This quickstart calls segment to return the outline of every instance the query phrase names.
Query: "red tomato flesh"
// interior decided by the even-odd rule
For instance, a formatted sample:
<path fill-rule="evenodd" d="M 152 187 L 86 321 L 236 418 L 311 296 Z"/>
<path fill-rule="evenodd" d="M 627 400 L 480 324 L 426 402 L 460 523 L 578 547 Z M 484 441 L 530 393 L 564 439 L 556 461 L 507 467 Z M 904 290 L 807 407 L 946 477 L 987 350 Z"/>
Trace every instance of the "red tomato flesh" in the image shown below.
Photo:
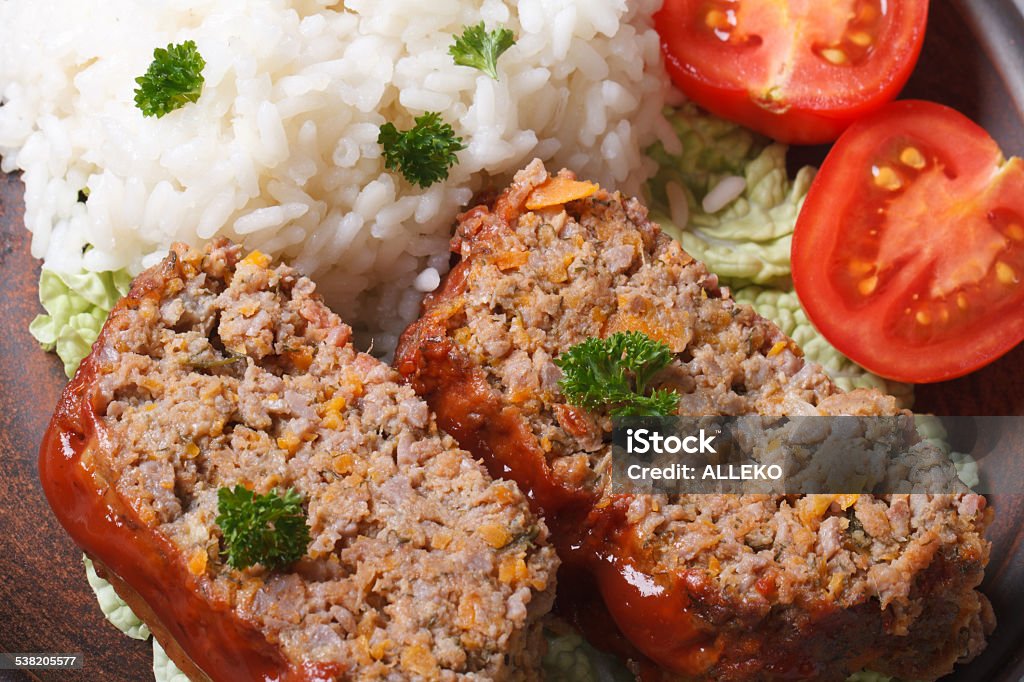
<path fill-rule="evenodd" d="M 867 369 L 891 379 L 919 383 L 956 378 L 992 361 L 1024 340 L 1024 161 L 1016 157 L 1007 160 L 987 132 L 953 109 L 925 101 L 899 101 L 852 125 L 833 146 L 813 184 L 799 215 L 792 243 L 792 272 L 797 295 L 814 325 L 839 351 Z"/>
<path fill-rule="evenodd" d="M 928 0 L 667 0 L 655 17 L 670 76 L 687 95 L 709 111 L 784 142 L 813 144 L 832 141 L 853 121 L 892 100 L 906 82 L 916 62 L 924 39 Z"/>

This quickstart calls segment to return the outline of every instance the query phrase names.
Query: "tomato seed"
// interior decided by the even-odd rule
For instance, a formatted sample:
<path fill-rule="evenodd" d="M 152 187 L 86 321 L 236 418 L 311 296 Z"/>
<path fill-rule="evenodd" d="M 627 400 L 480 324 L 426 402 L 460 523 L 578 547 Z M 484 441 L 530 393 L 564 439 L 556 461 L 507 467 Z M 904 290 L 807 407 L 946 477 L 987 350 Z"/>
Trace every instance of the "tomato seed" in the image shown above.
<path fill-rule="evenodd" d="M 1002 261 L 998 261 L 995 267 L 997 279 L 1002 283 L 1007 285 L 1017 283 L 1017 275 L 1011 266 Z"/>
<path fill-rule="evenodd" d="M 705 19 L 705 23 L 708 28 L 719 30 L 726 30 L 730 28 L 728 19 L 725 13 L 719 10 L 715 9 L 707 12 Z"/>
<path fill-rule="evenodd" d="M 845 52 L 838 48 L 827 48 L 820 51 L 821 56 L 834 65 L 840 65 L 844 64 L 849 60 Z"/>
<path fill-rule="evenodd" d="M 870 3 L 863 3 L 860 8 L 857 15 L 857 19 L 862 22 L 867 23 L 872 21 L 878 17 L 878 11 L 874 5 Z"/>
<path fill-rule="evenodd" d="M 875 267 L 874 263 L 867 261 L 856 259 L 849 262 L 849 269 L 852 275 L 864 275 L 872 271 Z"/>
<path fill-rule="evenodd" d="M 900 154 L 899 159 L 902 163 L 916 170 L 922 169 L 926 165 L 926 160 L 920 151 L 915 147 L 909 146 L 904 148 Z"/>
<path fill-rule="evenodd" d="M 848 37 L 851 42 L 859 47 L 866 47 L 870 45 L 872 41 L 871 35 L 863 31 L 859 31 L 850 34 Z"/>
<path fill-rule="evenodd" d="M 874 181 L 878 187 L 891 191 L 896 191 L 902 187 L 902 182 L 896 172 L 891 168 L 886 165 L 881 167 L 873 167 Z"/>

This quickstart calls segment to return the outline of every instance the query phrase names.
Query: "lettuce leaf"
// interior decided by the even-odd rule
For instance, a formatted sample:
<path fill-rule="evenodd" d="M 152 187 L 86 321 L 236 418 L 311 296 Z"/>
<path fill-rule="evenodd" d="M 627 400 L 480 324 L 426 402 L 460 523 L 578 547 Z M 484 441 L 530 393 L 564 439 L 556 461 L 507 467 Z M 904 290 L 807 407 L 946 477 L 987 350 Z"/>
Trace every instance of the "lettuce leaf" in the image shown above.
<path fill-rule="evenodd" d="M 153 669 L 155 682 L 189 682 L 188 677 L 176 667 L 174 663 L 167 655 L 156 639 L 155 637 L 153 640 Z"/>
<path fill-rule="evenodd" d="M 72 376 L 83 358 L 89 353 L 110 311 L 119 299 L 128 292 L 132 276 L 125 270 L 101 272 L 58 273 L 44 267 L 41 272 L 39 284 L 39 299 L 47 313 L 38 315 L 30 325 L 29 331 L 46 351 L 56 351 L 63 362 L 66 375 Z"/>
<path fill-rule="evenodd" d="M 111 584 L 96 573 L 93 563 L 87 556 L 83 555 L 83 561 L 86 568 L 87 580 L 95 595 L 102 611 L 107 620 L 123 633 L 135 639 L 144 640 L 150 638 L 150 632 L 147 626 L 138 618 L 127 604 L 117 594 Z"/>
<path fill-rule="evenodd" d="M 669 154 L 659 142 L 647 152 L 659 163 L 659 170 L 647 185 L 652 220 L 659 223 L 664 231 L 680 241 L 686 251 L 703 262 L 725 282 L 733 285 L 785 283 L 790 275 L 790 242 L 796 219 L 815 173 L 812 167 L 803 167 L 792 180 L 786 171 L 786 145 L 773 143 L 744 128 L 702 112 L 695 105 L 688 103 L 666 113 L 682 146 L 681 154 Z M 738 198 L 714 214 L 703 212 L 702 199 L 727 176 L 742 176 L 747 186 Z M 684 192 L 689 207 L 687 225 L 675 225 L 672 220 L 667 188 L 670 183 L 676 183 Z"/>
<path fill-rule="evenodd" d="M 87 556 L 83 555 L 88 582 L 106 619 L 123 633 L 135 639 L 144 640 L 150 638 L 151 634 L 146 624 L 137 617 L 128 605 L 116 592 L 110 583 L 96 574 L 93 563 Z M 175 665 L 166 654 L 155 638 L 153 638 L 153 669 L 156 682 L 188 682 L 188 678 Z"/>
<path fill-rule="evenodd" d="M 632 682 L 635 678 L 618 658 L 597 650 L 578 634 L 572 631 L 556 632 L 546 628 L 545 635 L 548 645 L 548 650 L 543 659 L 544 678 L 549 682 Z"/>
<path fill-rule="evenodd" d="M 848 678 L 846 682 L 897 682 L 894 678 L 870 671 L 863 671 L 854 674 Z"/>

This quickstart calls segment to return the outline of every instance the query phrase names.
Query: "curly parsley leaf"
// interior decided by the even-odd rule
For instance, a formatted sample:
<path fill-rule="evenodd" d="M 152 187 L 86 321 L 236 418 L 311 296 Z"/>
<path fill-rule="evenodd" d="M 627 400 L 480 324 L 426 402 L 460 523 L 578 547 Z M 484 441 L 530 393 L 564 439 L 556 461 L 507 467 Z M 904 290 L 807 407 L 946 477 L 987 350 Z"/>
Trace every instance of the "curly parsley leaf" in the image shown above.
<path fill-rule="evenodd" d="M 282 495 L 275 490 L 263 495 L 257 495 L 239 484 L 232 489 L 224 487 L 218 490 L 218 515 L 215 522 L 222 530 L 224 550 L 228 564 L 237 569 L 243 569 L 258 563 L 272 569 L 284 568 L 303 556 L 310 541 L 310 534 L 302 504 L 302 497 L 293 489 L 289 489 Z"/>
<path fill-rule="evenodd" d="M 196 102 L 200 97 L 204 81 L 202 71 L 205 66 L 205 61 L 199 53 L 194 41 L 189 40 L 177 45 L 170 44 L 165 48 L 154 48 L 153 59 L 144 75 L 135 79 L 139 87 L 134 92 L 136 105 L 142 112 L 144 116 L 154 116 L 158 118 L 191 102 Z"/>
<path fill-rule="evenodd" d="M 679 405 L 679 396 L 673 391 L 666 389 L 656 389 L 649 395 L 635 395 L 628 400 L 612 410 L 612 415 L 617 417 L 630 416 L 670 416 L 676 413 Z"/>
<path fill-rule="evenodd" d="M 378 142 L 383 147 L 386 169 L 401 172 L 408 182 L 426 188 L 438 181 L 448 178 L 449 170 L 456 162 L 456 152 L 465 148 L 460 137 L 456 136 L 451 126 L 441 120 L 440 114 L 436 112 L 427 112 L 415 119 L 415 127 L 406 131 L 399 131 L 390 121 L 380 127 Z"/>
<path fill-rule="evenodd" d="M 453 57 L 455 64 L 476 68 L 497 80 L 496 62 L 501 55 L 515 44 L 516 40 L 514 33 L 510 30 L 502 28 L 489 32 L 485 30 L 484 21 L 474 26 L 467 26 L 461 36 L 456 37 L 455 41 L 449 48 L 449 54 Z"/>
<path fill-rule="evenodd" d="M 607 406 L 612 407 L 612 416 L 669 416 L 677 410 L 678 396 L 670 390 L 660 389 L 647 393 L 648 384 L 655 374 L 669 365 L 673 356 L 668 346 L 637 331 L 616 333 L 604 339 L 591 338 L 570 348 L 554 361 L 563 370 L 563 377 L 559 383 L 568 403 L 590 410 L 597 410 Z"/>

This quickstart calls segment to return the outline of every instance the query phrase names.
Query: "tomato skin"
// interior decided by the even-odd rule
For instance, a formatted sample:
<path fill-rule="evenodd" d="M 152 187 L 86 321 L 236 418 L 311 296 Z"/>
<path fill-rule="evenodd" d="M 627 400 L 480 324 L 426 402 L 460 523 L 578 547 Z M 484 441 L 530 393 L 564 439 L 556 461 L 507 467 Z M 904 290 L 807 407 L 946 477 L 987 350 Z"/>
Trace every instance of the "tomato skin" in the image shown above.
<path fill-rule="evenodd" d="M 1006 159 L 986 131 L 955 110 L 932 102 L 897 101 L 852 125 L 833 146 L 811 187 L 797 221 L 792 244 L 792 271 L 795 290 L 812 323 L 840 352 L 867 369 L 888 378 L 917 384 L 956 378 L 988 364 L 1024 340 L 1024 160 Z"/>
<path fill-rule="evenodd" d="M 889 0 L 885 22 L 878 23 L 874 44 L 857 64 L 832 65 L 810 49 L 818 19 L 832 13 L 831 7 L 847 5 L 839 0 L 738 0 L 760 44 L 753 48 L 736 47 L 710 35 L 703 18 L 708 7 L 715 7 L 715 0 L 667 0 L 655 17 L 655 25 L 661 37 L 666 66 L 675 84 L 690 98 L 709 111 L 785 143 L 816 144 L 834 141 L 848 125 L 893 100 L 907 81 L 917 61 L 924 38 L 928 6 L 927 0 Z"/>

